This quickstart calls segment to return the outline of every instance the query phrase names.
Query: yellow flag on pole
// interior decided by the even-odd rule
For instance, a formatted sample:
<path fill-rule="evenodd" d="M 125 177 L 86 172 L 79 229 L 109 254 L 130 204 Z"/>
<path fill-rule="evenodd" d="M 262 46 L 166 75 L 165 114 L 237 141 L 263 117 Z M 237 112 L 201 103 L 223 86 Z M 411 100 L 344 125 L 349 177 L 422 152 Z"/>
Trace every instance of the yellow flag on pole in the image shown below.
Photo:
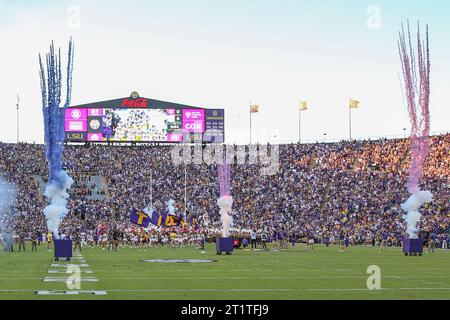
<path fill-rule="evenodd" d="M 349 106 L 351 109 L 355 109 L 359 108 L 360 102 L 356 100 L 352 99 L 350 99 L 350 103 Z"/>
<path fill-rule="evenodd" d="M 308 105 L 307 101 L 301 101 L 300 104 L 300 111 L 303 111 L 308 110 Z"/>
<path fill-rule="evenodd" d="M 250 105 L 250 113 L 258 113 L 259 111 L 259 105 Z"/>

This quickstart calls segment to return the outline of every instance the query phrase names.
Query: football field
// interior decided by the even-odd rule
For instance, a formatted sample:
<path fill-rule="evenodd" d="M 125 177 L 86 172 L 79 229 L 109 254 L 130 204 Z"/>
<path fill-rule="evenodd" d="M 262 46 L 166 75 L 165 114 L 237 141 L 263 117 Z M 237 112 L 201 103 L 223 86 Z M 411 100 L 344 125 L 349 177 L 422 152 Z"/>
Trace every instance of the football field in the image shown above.
<path fill-rule="evenodd" d="M 314 251 L 308 251 L 305 245 L 298 245 L 285 251 L 270 250 L 266 251 L 237 250 L 230 256 L 217 256 L 213 245 L 206 246 L 206 254 L 195 248 L 178 248 L 174 251 L 168 248 L 151 248 L 144 252 L 129 248 L 121 248 L 117 253 L 95 248 L 87 248 L 71 262 L 54 262 L 52 253 L 46 251 L 46 245 L 41 245 L 38 252 L 30 252 L 31 246 L 27 244 L 27 252 L 0 253 L 0 299 L 153 299 L 296 299 L 450 299 L 450 276 L 448 269 L 450 262 L 450 250 L 438 250 L 433 254 L 424 253 L 422 257 L 404 256 L 399 248 L 389 248 L 381 255 L 376 247 L 351 247 L 342 254 L 337 246 L 316 246 Z M 72 275 L 67 272 L 68 264 L 72 264 L 81 270 L 81 289 L 67 289 L 66 279 Z M 381 290 L 368 290 L 368 266 L 379 266 L 381 274 Z M 214 260 L 214 262 L 182 263 L 142 262 L 155 259 L 189 259 Z"/>

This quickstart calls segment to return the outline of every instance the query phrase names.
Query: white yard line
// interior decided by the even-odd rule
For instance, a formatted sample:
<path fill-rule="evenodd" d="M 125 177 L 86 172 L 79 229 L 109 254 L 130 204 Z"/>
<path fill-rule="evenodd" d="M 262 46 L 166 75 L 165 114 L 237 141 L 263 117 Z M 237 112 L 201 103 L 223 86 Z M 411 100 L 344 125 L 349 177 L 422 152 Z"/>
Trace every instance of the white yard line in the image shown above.
<path fill-rule="evenodd" d="M 45 278 L 41 280 L 44 282 L 60 282 L 67 283 L 67 278 L 61 278 L 45 277 Z M 96 278 L 83 278 L 83 277 L 78 281 L 83 282 L 98 282 L 98 279 Z"/>
<path fill-rule="evenodd" d="M 449 291 L 450 287 L 440 288 L 410 288 L 407 287 L 403 288 L 383 288 L 379 290 L 372 290 L 364 288 L 306 288 L 300 289 L 284 288 L 262 289 L 147 289 L 125 290 L 127 289 L 119 290 L 98 290 L 101 292 L 296 292 L 327 291 L 352 291 L 369 292 L 392 291 Z M 1 289 L 0 293 L 19 292 L 42 292 L 45 290 L 17 290 L 13 289 L 9 290 Z M 44 291 L 47 292 L 52 292 L 64 294 L 61 292 L 69 292 L 71 291 Z M 72 292 L 89 293 L 96 291 L 72 291 Z"/>
<path fill-rule="evenodd" d="M 107 295 L 107 292 L 105 291 L 89 291 L 85 290 L 75 291 L 57 291 L 53 290 L 53 291 L 52 291 L 43 290 L 39 291 L 34 292 L 38 295 L 73 295 L 84 294 L 103 295 Z"/>
<path fill-rule="evenodd" d="M 75 264 L 68 262 L 70 263 L 65 264 L 57 263 L 51 264 L 51 267 L 61 267 L 76 266 L 81 268 L 82 267 L 89 267 L 89 265 L 87 264 Z"/>
<path fill-rule="evenodd" d="M 450 286 L 445 288 L 383 288 L 379 290 L 372 290 L 361 288 L 325 288 L 319 289 L 315 288 L 307 289 L 308 288 L 302 289 L 158 289 L 136 290 L 108 290 L 108 292 L 278 292 L 282 291 L 289 292 L 316 291 L 365 291 L 369 292 L 386 291 L 421 291 L 425 290 L 432 291 L 446 291 L 450 290 Z"/>
<path fill-rule="evenodd" d="M 245 276 L 237 277 L 139 277 L 135 278 L 131 277 L 120 278 L 116 277 L 105 277 L 102 279 L 113 280 L 185 280 L 231 280 L 252 279 L 256 280 L 261 279 L 261 280 L 268 279 L 366 279 L 368 276 L 363 275 L 359 276 L 272 276 L 250 277 Z M 381 279 L 387 278 L 394 279 L 406 279 L 429 278 L 450 278 L 450 275 L 434 275 L 412 276 L 404 276 L 402 275 L 398 276 L 395 275 L 391 276 L 382 276 Z"/>
<path fill-rule="evenodd" d="M 67 274 L 67 271 L 61 270 L 48 270 L 48 273 L 51 274 Z M 91 274 L 94 272 L 91 270 L 80 270 L 80 273 Z"/>
<path fill-rule="evenodd" d="M 363 275 L 361 276 L 274 276 L 252 277 L 183 277 L 127 277 L 123 278 L 113 277 L 104 277 L 101 279 L 110 280 L 233 280 L 252 279 L 256 280 L 275 279 L 344 279 L 365 279 L 368 277 Z M 433 275 L 411 276 L 397 276 L 382 276 L 381 279 L 406 279 L 413 280 L 422 278 L 429 279 L 435 278 L 437 279 L 446 278 L 450 278 L 450 275 Z M 43 278 L 0 278 L 0 280 L 40 280 Z M 61 271 L 55 270 L 49 270 L 49 273 L 67 273 L 62 270 Z M 83 270 L 80 272 L 89 273 L 94 273 L 90 270 Z"/>

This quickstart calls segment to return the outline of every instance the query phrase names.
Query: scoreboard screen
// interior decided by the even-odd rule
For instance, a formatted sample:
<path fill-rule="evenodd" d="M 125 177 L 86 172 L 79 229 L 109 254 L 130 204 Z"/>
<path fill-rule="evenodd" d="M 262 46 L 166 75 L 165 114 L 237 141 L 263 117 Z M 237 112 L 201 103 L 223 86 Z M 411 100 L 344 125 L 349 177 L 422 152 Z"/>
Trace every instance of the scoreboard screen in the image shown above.
<path fill-rule="evenodd" d="M 224 143 L 224 109 L 184 108 L 156 108 L 136 107 L 132 108 L 84 107 L 67 107 L 65 117 L 65 133 L 67 142 L 143 142 L 178 143 L 187 140 L 191 142 Z"/>

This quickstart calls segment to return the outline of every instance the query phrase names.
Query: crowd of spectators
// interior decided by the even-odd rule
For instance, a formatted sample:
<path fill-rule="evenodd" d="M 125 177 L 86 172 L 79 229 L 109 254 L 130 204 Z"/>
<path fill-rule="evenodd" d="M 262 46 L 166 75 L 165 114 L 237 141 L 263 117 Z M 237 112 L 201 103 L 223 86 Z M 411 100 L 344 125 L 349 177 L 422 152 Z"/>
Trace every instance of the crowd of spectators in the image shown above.
<path fill-rule="evenodd" d="M 279 146 L 279 171 L 273 175 L 260 175 L 259 164 L 236 164 L 231 166 L 231 192 L 234 200 L 233 207 L 234 232 L 240 235 L 255 230 L 260 234 L 286 233 L 286 237 L 315 239 L 319 241 L 348 237 L 353 243 L 367 243 L 379 238 L 386 232 L 391 242 L 397 241 L 405 236 L 405 224 L 401 205 L 409 196 L 406 188 L 407 174 L 410 156 L 408 139 L 374 141 L 345 141 L 337 143 L 295 144 Z M 68 204 L 69 211 L 60 228 L 67 234 L 80 229 L 88 233 L 102 224 L 119 224 L 127 228 L 130 213 L 133 208 L 143 209 L 152 204 L 159 210 L 163 210 L 169 200 L 174 198 L 176 211 L 190 213 L 213 234 L 220 230 L 221 225 L 217 200 L 219 192 L 219 184 L 216 166 L 203 164 L 175 165 L 171 159 L 172 146 L 110 146 L 97 144 L 81 146 L 67 145 L 63 154 L 69 173 L 85 173 L 76 181 L 83 181 L 84 185 L 90 185 L 90 176 L 100 176 L 106 179 L 107 189 L 101 191 L 109 197 L 93 200 L 73 188 Z M 35 144 L 0 144 L 0 173 L 17 187 L 17 198 L 15 202 L 14 232 L 46 233 L 46 225 L 43 209 L 47 203 L 39 189 L 36 177 L 47 178 L 48 174 L 43 145 Z M 442 236 L 450 227 L 449 197 L 450 191 L 450 134 L 431 137 L 430 142 L 430 151 L 424 167 L 420 188 L 430 190 L 434 195 L 434 201 L 421 208 L 422 217 L 419 228 L 425 231 L 432 231 Z M 187 178 L 186 205 L 185 200 L 185 169 Z"/>

